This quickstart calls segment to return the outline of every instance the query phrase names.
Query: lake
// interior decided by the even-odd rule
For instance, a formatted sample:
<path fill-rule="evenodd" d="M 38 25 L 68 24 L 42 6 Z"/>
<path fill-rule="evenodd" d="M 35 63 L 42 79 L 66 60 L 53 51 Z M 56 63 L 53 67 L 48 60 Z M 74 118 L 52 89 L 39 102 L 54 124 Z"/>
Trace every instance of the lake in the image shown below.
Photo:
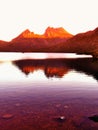
<path fill-rule="evenodd" d="M 39 54 L 31 53 L 33 54 L 27 53 L 0 53 L 0 130 L 98 130 L 98 60 L 94 60 L 91 56 L 88 57 L 69 54 Z"/>

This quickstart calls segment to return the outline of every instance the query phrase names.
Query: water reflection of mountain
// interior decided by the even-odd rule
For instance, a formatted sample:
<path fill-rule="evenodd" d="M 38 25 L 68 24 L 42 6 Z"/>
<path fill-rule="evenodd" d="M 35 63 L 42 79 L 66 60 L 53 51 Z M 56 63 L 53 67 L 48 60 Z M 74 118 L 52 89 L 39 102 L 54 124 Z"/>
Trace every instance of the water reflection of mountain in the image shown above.
<path fill-rule="evenodd" d="M 48 77 L 62 77 L 67 73 L 72 70 L 78 71 L 82 73 L 84 73 L 88 75 L 92 75 L 94 78 L 98 80 L 98 61 L 95 61 L 91 58 L 79 58 L 77 59 L 48 59 L 34 60 L 36 59 L 30 60 L 31 59 L 27 60 L 18 60 L 13 62 L 13 64 L 17 66 L 20 70 L 26 74 L 26 75 L 37 70 L 43 70 L 46 76 L 46 77 L 50 78 Z"/>

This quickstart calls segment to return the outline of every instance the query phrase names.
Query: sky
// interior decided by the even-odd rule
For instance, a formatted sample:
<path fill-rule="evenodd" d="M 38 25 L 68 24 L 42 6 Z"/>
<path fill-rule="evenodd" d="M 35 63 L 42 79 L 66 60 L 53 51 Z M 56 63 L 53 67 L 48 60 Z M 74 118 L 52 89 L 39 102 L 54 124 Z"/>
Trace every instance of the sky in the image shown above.
<path fill-rule="evenodd" d="M 28 29 L 33 32 L 41 34 L 44 33 L 45 30 L 48 26 L 53 27 L 62 27 L 69 32 L 74 35 L 81 32 L 86 32 L 86 31 L 95 29 L 98 25 L 98 0 L 0 0 L 0 40 L 10 41 L 10 40 L 14 38 L 26 29 Z"/>

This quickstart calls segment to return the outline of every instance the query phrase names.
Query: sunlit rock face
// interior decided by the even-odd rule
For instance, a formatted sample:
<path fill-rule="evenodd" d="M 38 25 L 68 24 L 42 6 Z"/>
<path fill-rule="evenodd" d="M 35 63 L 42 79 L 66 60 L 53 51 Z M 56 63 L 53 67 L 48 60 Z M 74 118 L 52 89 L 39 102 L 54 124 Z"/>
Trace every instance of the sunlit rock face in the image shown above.
<path fill-rule="evenodd" d="M 64 28 L 61 27 L 57 28 L 49 27 L 45 30 L 44 34 L 36 34 L 33 32 L 32 32 L 28 29 L 27 29 L 24 31 L 18 36 L 11 41 L 14 41 L 25 38 L 29 39 L 30 38 L 44 38 L 42 39 L 46 38 L 44 39 L 53 38 L 69 38 L 73 36 L 73 35 L 67 32 Z"/>
<path fill-rule="evenodd" d="M 70 34 L 62 28 L 56 28 L 48 27 L 45 32 L 44 34 L 40 35 L 41 34 L 36 34 L 33 32 L 32 32 L 29 30 L 28 29 L 24 31 L 18 36 L 8 43 L 7 42 L 5 49 L 4 47 L 3 51 L 7 51 L 10 52 L 8 51 L 12 52 L 10 51 L 19 52 L 47 52 L 48 50 L 48 48 L 50 48 L 55 45 L 59 46 L 60 43 L 65 42 L 66 42 L 67 39 L 70 39 L 68 38 L 73 36 Z M 1 47 L 0 50 L 1 51 L 2 51 Z"/>
<path fill-rule="evenodd" d="M 91 55 L 95 58 L 98 58 L 98 28 L 94 29 L 96 30 L 85 32 L 86 33 L 81 33 L 76 35 L 71 38 L 67 39 L 66 42 L 60 43 L 59 46 L 55 47 L 57 46 L 55 46 L 49 49 L 52 50 L 59 52 L 71 53 L 84 54 Z"/>
<path fill-rule="evenodd" d="M 0 51 L 9 52 L 49 52 L 49 53 L 51 52 L 56 53 L 54 52 L 61 53 L 71 53 L 84 54 L 91 55 L 95 58 L 98 58 L 98 28 L 94 29 L 96 30 L 85 32 L 86 33 L 81 33 L 74 36 L 69 33 L 61 27 L 59 28 L 48 27 L 45 32 L 45 33 L 41 35 L 37 34 L 34 34 L 34 32 L 30 32 L 28 29 L 23 32 L 18 36 L 11 41 L 9 42 L 0 41 Z"/>
<path fill-rule="evenodd" d="M 29 32 L 31 31 L 27 29 L 19 35 L 18 38 L 33 38 L 35 36 L 34 32 Z"/>
<path fill-rule="evenodd" d="M 44 35 L 44 37 L 49 38 L 55 38 L 57 37 L 66 38 L 64 37 L 68 38 L 72 37 L 72 34 L 68 33 L 64 28 L 60 27 L 58 28 L 48 27 L 45 32 Z"/>

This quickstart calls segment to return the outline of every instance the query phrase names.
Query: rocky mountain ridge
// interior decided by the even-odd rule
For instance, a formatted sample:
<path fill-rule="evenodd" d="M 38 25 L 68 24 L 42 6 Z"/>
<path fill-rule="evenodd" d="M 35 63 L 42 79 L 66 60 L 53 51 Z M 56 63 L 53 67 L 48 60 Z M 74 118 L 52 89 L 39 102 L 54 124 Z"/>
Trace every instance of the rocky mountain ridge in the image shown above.
<path fill-rule="evenodd" d="M 59 28 L 48 27 L 45 32 L 44 34 L 40 35 L 30 31 L 28 29 L 24 31 L 18 36 L 10 41 L 11 42 L 0 41 L 0 51 L 3 52 L 46 52 L 51 53 L 49 52 L 58 53 L 72 53 L 92 55 L 94 58 L 98 58 L 98 26 L 96 29 L 89 31 L 88 31 L 84 33 L 80 33 L 74 36 L 73 35 L 69 33 L 61 27 Z"/>

